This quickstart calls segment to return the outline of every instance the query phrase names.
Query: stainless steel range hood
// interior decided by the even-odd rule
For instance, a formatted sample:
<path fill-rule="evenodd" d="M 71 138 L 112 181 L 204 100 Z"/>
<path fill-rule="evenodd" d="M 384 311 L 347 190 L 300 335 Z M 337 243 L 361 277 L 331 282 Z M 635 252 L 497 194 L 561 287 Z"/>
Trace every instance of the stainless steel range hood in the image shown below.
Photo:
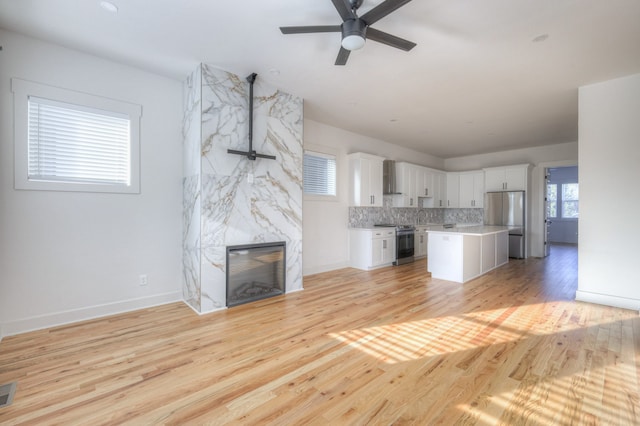
<path fill-rule="evenodd" d="M 383 160 L 383 194 L 386 195 L 397 194 L 401 193 L 397 191 L 396 184 L 396 165 L 394 160 Z"/>

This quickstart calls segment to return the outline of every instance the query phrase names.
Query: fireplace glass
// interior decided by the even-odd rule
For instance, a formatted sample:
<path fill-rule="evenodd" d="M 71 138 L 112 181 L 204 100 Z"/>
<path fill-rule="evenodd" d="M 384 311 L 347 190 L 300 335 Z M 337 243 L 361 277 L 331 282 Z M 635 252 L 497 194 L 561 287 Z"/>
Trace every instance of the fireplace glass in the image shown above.
<path fill-rule="evenodd" d="M 230 307 L 278 295 L 285 293 L 286 260 L 286 247 L 285 242 L 276 242 L 274 243 L 267 243 L 232 246 L 227 246 L 227 274 L 226 297 L 227 307 Z"/>

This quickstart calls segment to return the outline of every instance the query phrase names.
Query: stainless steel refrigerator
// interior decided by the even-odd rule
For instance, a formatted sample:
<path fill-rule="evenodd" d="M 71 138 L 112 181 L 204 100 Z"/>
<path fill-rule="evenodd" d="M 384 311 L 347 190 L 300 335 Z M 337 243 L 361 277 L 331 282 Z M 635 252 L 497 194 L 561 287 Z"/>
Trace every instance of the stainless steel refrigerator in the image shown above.
<path fill-rule="evenodd" d="M 518 258 L 525 258 L 525 191 L 505 191 L 503 192 L 487 192 L 485 196 L 484 213 L 484 221 L 485 225 L 509 226 L 509 257 Z"/>

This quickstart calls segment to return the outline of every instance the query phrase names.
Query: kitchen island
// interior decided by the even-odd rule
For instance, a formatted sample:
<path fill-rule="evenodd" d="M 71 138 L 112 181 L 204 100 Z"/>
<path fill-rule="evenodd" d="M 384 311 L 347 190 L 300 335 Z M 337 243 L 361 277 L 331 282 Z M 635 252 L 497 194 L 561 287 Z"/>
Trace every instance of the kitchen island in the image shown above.
<path fill-rule="evenodd" d="M 509 241 L 508 236 L 508 226 L 485 226 L 484 225 L 433 229 L 428 230 L 428 260 L 427 269 L 434 278 L 463 283 L 482 275 L 508 262 Z"/>

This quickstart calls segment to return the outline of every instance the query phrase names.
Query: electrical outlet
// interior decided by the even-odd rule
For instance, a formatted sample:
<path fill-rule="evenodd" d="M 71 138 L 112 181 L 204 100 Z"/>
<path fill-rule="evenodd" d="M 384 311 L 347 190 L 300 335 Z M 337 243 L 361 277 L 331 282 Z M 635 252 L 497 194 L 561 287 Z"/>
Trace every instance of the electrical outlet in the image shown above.
<path fill-rule="evenodd" d="M 145 274 L 141 274 L 139 277 L 139 285 L 142 286 L 147 286 L 148 284 L 148 276 Z"/>

